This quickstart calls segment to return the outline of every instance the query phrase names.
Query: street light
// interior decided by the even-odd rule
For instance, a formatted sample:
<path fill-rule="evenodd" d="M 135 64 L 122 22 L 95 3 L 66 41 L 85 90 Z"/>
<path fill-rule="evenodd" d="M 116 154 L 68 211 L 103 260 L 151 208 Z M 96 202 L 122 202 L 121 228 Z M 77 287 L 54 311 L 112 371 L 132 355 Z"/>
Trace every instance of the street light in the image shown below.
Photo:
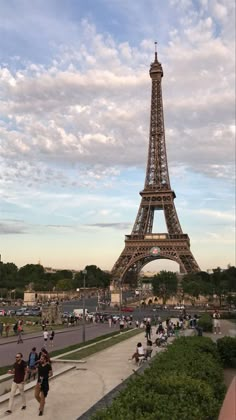
<path fill-rule="evenodd" d="M 85 269 L 82 271 L 83 277 L 84 275 L 83 280 L 83 326 L 82 337 L 83 343 L 85 342 L 85 338 L 86 336 L 85 331 L 86 327 L 85 314 L 85 292 L 86 280 L 87 270 Z"/>

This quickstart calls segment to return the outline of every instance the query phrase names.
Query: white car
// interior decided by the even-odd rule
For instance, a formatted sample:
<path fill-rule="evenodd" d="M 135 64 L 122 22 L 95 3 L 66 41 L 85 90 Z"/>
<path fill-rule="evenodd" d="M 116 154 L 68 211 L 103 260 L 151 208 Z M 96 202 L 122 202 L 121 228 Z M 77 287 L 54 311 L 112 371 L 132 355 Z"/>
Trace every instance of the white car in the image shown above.
<path fill-rule="evenodd" d="M 178 305 L 174 306 L 174 309 L 181 310 L 185 309 L 184 305 Z"/>

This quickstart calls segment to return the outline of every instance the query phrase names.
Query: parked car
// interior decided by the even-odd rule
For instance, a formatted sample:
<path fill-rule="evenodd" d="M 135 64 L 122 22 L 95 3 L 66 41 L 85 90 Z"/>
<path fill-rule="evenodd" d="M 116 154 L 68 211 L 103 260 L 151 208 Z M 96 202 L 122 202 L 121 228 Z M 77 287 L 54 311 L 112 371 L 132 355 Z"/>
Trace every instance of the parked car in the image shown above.
<path fill-rule="evenodd" d="M 13 310 L 11 309 L 7 311 L 7 315 L 9 316 L 13 316 L 16 315 L 16 310 Z"/>
<path fill-rule="evenodd" d="M 0 316 L 5 316 L 6 315 L 6 311 L 4 309 L 0 309 Z"/>
<path fill-rule="evenodd" d="M 175 308 L 173 309 L 181 310 L 185 309 L 185 306 L 183 305 L 177 305 L 173 307 Z"/>
<path fill-rule="evenodd" d="M 134 308 L 132 307 L 122 307 L 121 310 L 123 312 L 133 312 L 134 310 Z"/>
<path fill-rule="evenodd" d="M 32 315 L 35 316 L 41 316 L 41 310 L 39 309 L 32 309 L 31 312 L 32 310 Z"/>
<path fill-rule="evenodd" d="M 18 316 L 24 316 L 25 310 L 26 309 L 19 309 L 17 310 L 15 315 Z"/>
<path fill-rule="evenodd" d="M 111 315 L 112 319 L 115 321 L 119 321 L 121 317 L 120 315 L 114 314 L 116 315 Z"/>

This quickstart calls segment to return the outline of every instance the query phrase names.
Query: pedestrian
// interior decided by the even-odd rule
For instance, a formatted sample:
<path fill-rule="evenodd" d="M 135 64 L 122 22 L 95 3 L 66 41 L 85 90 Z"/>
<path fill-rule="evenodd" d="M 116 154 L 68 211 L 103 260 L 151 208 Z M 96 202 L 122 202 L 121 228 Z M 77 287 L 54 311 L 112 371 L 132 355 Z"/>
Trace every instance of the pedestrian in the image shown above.
<path fill-rule="evenodd" d="M 47 330 L 46 328 L 43 332 L 44 343 L 45 347 L 47 347 L 47 343 L 49 335 L 48 331 Z"/>
<path fill-rule="evenodd" d="M 42 347 L 40 352 L 39 353 L 39 358 L 36 364 L 38 364 L 42 354 L 43 354 L 44 356 L 45 354 L 48 359 L 51 364 L 51 362 L 50 357 L 48 351 L 47 352 L 46 348 Z"/>
<path fill-rule="evenodd" d="M 37 367 L 38 375 L 37 383 L 35 389 L 35 397 L 36 399 L 39 403 L 39 416 L 42 416 L 43 414 L 45 404 L 45 400 L 47 396 L 49 389 L 49 379 L 53 374 L 51 365 L 48 358 L 46 354 L 41 354 L 40 360 Z"/>
<path fill-rule="evenodd" d="M 17 335 L 17 333 L 18 323 L 16 322 L 13 327 L 14 334 Z"/>
<path fill-rule="evenodd" d="M 6 337 L 10 336 L 9 335 L 10 326 L 8 322 L 5 326 L 5 329 Z"/>
<path fill-rule="evenodd" d="M 27 375 L 27 365 L 25 361 L 23 360 L 23 356 L 20 352 L 16 354 L 16 361 L 13 366 L 13 369 L 12 369 L 7 372 L 14 375 L 14 376 L 11 388 L 8 410 L 4 413 L 9 414 L 13 413 L 12 412 L 13 404 L 14 397 L 17 389 L 18 389 L 21 395 L 22 401 L 22 405 L 21 409 L 24 410 L 26 409 L 26 401 L 24 391 L 24 385 Z"/>
<path fill-rule="evenodd" d="M 17 333 L 18 337 L 17 344 L 22 343 L 23 343 L 22 334 L 23 329 L 22 324 L 23 323 L 19 322 L 17 328 Z"/>
<path fill-rule="evenodd" d="M 218 310 L 215 310 L 213 314 L 213 320 L 214 334 L 221 334 L 220 321 L 220 314 Z"/>
<path fill-rule="evenodd" d="M 108 319 L 109 326 L 111 329 L 112 325 L 112 318 L 110 315 Z"/>
<path fill-rule="evenodd" d="M 151 340 L 151 336 L 152 332 L 151 324 L 149 321 L 146 323 L 145 332 L 146 333 L 145 336 L 147 339 Z"/>
<path fill-rule="evenodd" d="M 4 326 L 2 322 L 0 322 L 0 336 L 2 336 L 3 332 Z"/>
<path fill-rule="evenodd" d="M 125 324 L 123 316 L 120 320 L 119 325 L 120 323 L 120 332 L 124 330 L 124 326 Z"/>
<path fill-rule="evenodd" d="M 52 347 L 54 346 L 54 341 L 55 333 L 53 329 L 52 328 L 49 336 L 49 346 Z"/>
<path fill-rule="evenodd" d="M 36 377 L 36 368 L 37 362 L 39 358 L 39 357 L 36 351 L 36 347 L 33 347 L 30 353 L 29 352 L 28 363 L 28 369 L 27 380 L 31 381 L 30 380 L 32 375 L 33 379 L 37 378 Z"/>

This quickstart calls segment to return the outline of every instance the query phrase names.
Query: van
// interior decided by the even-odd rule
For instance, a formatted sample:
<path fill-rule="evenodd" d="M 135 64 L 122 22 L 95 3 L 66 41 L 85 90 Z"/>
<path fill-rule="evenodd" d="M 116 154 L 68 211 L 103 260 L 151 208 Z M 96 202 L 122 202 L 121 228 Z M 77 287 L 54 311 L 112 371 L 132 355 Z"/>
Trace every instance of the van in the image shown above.
<path fill-rule="evenodd" d="M 79 317 L 83 316 L 83 309 L 79 308 L 80 309 L 74 309 L 73 311 L 73 315 L 77 317 Z M 85 316 L 89 314 L 87 313 L 89 313 L 87 309 L 85 309 Z"/>

